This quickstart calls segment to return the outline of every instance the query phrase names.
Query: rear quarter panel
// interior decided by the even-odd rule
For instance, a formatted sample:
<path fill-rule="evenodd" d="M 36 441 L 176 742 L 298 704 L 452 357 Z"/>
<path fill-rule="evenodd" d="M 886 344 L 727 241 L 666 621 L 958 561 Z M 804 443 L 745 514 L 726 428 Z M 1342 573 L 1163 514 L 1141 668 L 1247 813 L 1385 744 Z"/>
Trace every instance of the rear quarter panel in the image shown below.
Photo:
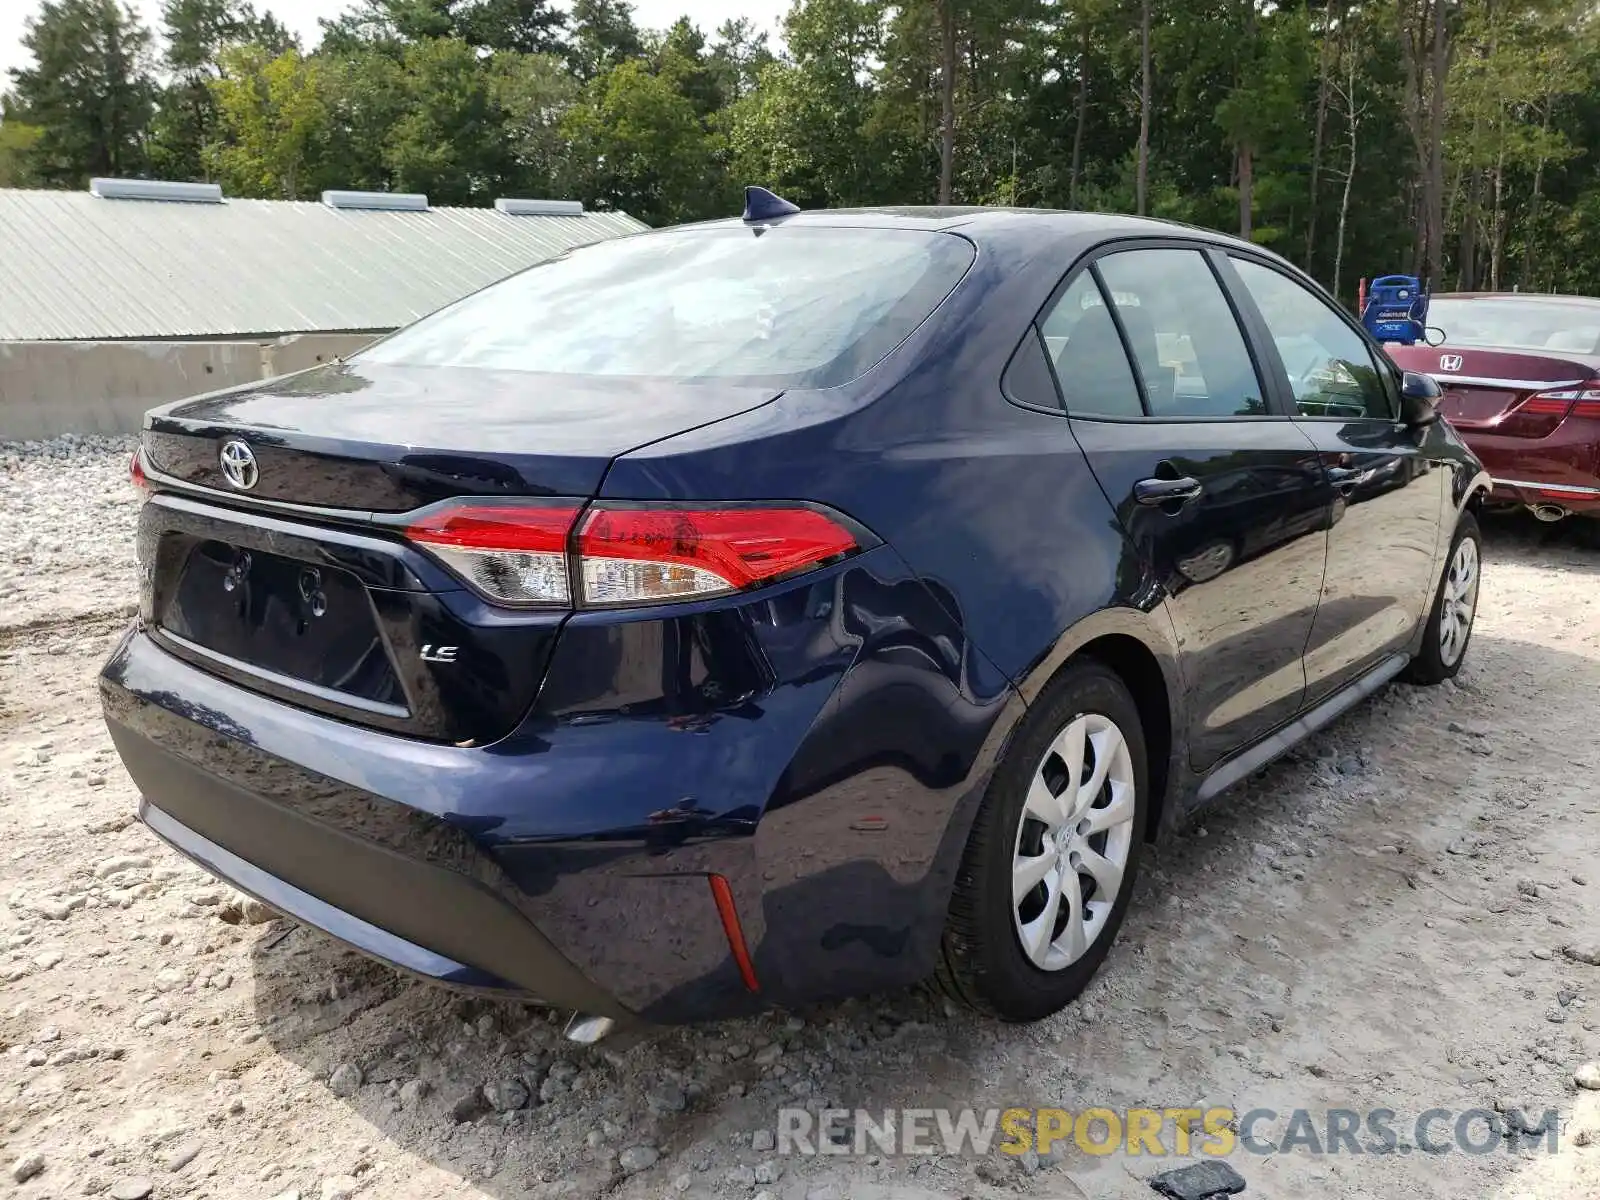
<path fill-rule="evenodd" d="M 1172 707 L 1181 695 L 1170 621 L 1062 416 L 1009 404 L 999 381 L 1034 312 L 1073 257 L 1043 267 L 986 255 L 966 282 L 895 356 L 855 385 L 821 392 L 789 392 L 773 404 L 630 453 L 613 464 L 601 496 L 622 499 L 806 499 L 824 502 L 862 522 L 896 552 L 948 617 L 965 650 L 967 678 L 945 726 L 968 729 L 947 769 L 932 775 L 911 771 L 889 754 L 838 754 L 839 742 L 874 726 L 913 745 L 922 734 L 885 716 L 894 712 L 891 664 L 854 667 L 795 761 L 839 755 L 839 767 L 799 805 L 789 805 L 780 786 L 756 834 L 771 936 L 829 992 L 889 981 L 884 960 L 893 959 L 895 977 L 914 979 L 931 969 L 951 880 L 989 774 L 1026 707 L 1060 666 L 1093 637 L 1120 634 L 1145 644 L 1161 665 Z M 846 814 L 888 814 L 902 832 L 892 838 L 851 829 Z M 850 918 L 849 913 L 895 914 L 895 920 Z M 890 927 L 907 930 L 905 943 L 884 936 Z M 1011 285 L 1032 270 L 1032 289 Z"/>

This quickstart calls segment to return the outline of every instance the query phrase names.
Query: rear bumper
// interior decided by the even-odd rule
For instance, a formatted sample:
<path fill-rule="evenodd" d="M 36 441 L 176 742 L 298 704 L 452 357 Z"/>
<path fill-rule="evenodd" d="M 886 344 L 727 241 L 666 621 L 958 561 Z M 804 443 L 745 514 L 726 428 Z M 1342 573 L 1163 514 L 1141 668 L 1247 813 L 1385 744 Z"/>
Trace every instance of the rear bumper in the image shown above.
<path fill-rule="evenodd" d="M 617 1018 L 671 1021 L 735 1014 L 758 1006 L 737 973 L 707 878 L 712 872 L 729 878 L 737 901 L 752 894 L 749 837 L 651 841 L 626 827 L 543 853 L 526 838 L 496 845 L 493 832 L 533 807 L 526 798 L 548 780 L 548 748 L 526 743 L 469 749 L 421 743 L 333 721 L 236 687 L 166 653 L 142 632 L 131 631 L 101 673 L 102 702 L 113 743 L 142 796 L 140 816 L 153 833 L 223 880 L 363 952 L 431 981 Z M 548 828 L 558 830 L 571 815 L 570 798 L 546 789 Z M 560 860 L 559 876 L 521 886 L 511 872 Z"/>
<path fill-rule="evenodd" d="M 669 1024 L 910 982 L 930 970 L 967 822 L 1020 702 L 892 552 L 882 547 L 829 573 L 745 600 L 682 607 L 682 616 L 579 614 L 566 624 L 538 705 L 512 734 L 490 746 L 443 746 L 340 721 L 247 689 L 170 654 L 135 626 L 101 671 L 101 697 L 111 737 L 143 797 L 146 824 L 183 853 L 267 903 L 393 965 L 452 986 L 490 989 L 592 1013 Z M 748 988 L 718 908 L 717 895 L 731 896 L 760 990 Z"/>
<path fill-rule="evenodd" d="M 1491 497 L 1495 502 L 1512 503 L 1530 507 L 1552 505 L 1577 513 L 1600 513 L 1600 487 L 1593 484 L 1560 484 L 1540 481 L 1494 477 Z"/>
<path fill-rule="evenodd" d="M 165 747 L 158 733 L 137 719 L 107 721 L 115 747 L 141 792 L 140 817 L 153 833 L 207 870 L 279 910 L 393 966 L 441 984 L 510 993 L 549 1004 L 614 1017 L 630 1015 L 616 998 L 579 971 L 507 898 L 481 879 L 414 853 L 409 854 L 311 816 L 298 805 L 283 803 L 206 769 Z M 281 778 L 286 765 L 257 760 L 261 779 Z M 467 848 L 481 874 L 488 865 Z M 450 840 L 443 827 L 434 836 Z"/>
<path fill-rule="evenodd" d="M 1600 515 L 1600 422 L 1568 420 L 1546 439 L 1528 439 L 1471 431 L 1462 434 L 1472 450 L 1478 455 L 1493 478 L 1492 498 L 1495 502 L 1531 506 L 1554 505 L 1574 513 Z"/>
<path fill-rule="evenodd" d="M 336 907 L 305 890 L 295 887 L 195 832 L 168 813 L 141 798 L 139 819 L 163 842 L 209 872 L 284 913 L 406 973 L 451 987 L 500 993 L 518 990 L 509 980 L 439 954 Z M 611 1002 L 554 952 L 541 937 L 541 949 L 552 957 L 538 956 L 526 961 L 530 972 L 538 977 L 537 988 L 564 995 L 558 1002 L 584 1008 Z M 431 888 L 408 899 L 435 898 L 447 904 L 455 889 L 448 885 Z M 391 894 L 398 877 L 385 880 L 379 891 Z"/>

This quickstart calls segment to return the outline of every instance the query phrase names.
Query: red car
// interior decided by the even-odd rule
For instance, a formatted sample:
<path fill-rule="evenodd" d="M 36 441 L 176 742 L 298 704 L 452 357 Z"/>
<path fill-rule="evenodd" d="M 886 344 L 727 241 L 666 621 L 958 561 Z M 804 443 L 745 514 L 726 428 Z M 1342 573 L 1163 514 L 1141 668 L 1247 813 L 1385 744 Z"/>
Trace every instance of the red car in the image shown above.
<path fill-rule="evenodd" d="M 1556 521 L 1572 515 L 1598 519 L 1590 532 L 1600 532 L 1600 299 L 1549 295 L 1502 293 L 1458 293 L 1433 297 L 1428 322 L 1446 335 L 1442 345 L 1386 346 L 1393 361 L 1403 369 L 1431 374 L 1444 388 L 1440 410 L 1458 430 L 1494 478 L 1493 500 L 1527 507 L 1542 521 Z"/>

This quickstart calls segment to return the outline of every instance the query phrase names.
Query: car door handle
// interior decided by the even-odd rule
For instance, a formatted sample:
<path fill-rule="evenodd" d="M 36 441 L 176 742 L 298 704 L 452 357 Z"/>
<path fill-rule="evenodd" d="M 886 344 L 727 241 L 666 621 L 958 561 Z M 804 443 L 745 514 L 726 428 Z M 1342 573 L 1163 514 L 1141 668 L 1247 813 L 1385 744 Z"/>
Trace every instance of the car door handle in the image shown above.
<path fill-rule="evenodd" d="M 1341 467 L 1326 468 L 1327 476 L 1334 487 L 1343 492 L 1347 492 L 1370 480 L 1376 473 L 1374 469 L 1361 469 Z"/>
<path fill-rule="evenodd" d="M 1161 506 L 1173 503 L 1180 505 L 1185 504 L 1199 497 L 1202 492 L 1202 484 L 1198 479 L 1186 476 L 1174 479 L 1151 478 L 1139 481 L 1134 486 L 1134 497 L 1139 504 L 1149 506 Z"/>

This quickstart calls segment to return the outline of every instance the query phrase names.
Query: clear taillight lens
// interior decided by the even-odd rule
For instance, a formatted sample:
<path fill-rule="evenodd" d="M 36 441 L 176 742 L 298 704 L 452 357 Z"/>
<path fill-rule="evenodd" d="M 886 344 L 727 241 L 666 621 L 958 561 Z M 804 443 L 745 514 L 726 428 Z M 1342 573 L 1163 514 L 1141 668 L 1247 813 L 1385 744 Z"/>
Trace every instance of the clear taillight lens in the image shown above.
<path fill-rule="evenodd" d="M 490 599 L 513 605 L 569 604 L 571 600 L 566 542 L 580 510 L 574 503 L 500 505 L 465 503 L 445 505 L 406 528 L 406 537 L 431 551 Z"/>
<path fill-rule="evenodd" d="M 457 501 L 440 505 L 405 528 L 407 538 L 424 547 L 491 600 L 512 605 L 571 605 L 575 600 L 591 607 L 659 603 L 722 595 L 768 584 L 829 564 L 862 548 L 857 532 L 844 521 L 804 504 L 647 506 L 607 503 L 590 509 L 579 525 L 580 504 L 573 501 L 508 503 Z"/>
<path fill-rule="evenodd" d="M 723 594 L 773 582 L 828 563 L 859 549 L 857 537 L 842 524 L 811 508 L 796 506 L 646 508 L 606 506 L 592 509 L 577 536 L 584 603 L 594 605 L 650 603 Z"/>

